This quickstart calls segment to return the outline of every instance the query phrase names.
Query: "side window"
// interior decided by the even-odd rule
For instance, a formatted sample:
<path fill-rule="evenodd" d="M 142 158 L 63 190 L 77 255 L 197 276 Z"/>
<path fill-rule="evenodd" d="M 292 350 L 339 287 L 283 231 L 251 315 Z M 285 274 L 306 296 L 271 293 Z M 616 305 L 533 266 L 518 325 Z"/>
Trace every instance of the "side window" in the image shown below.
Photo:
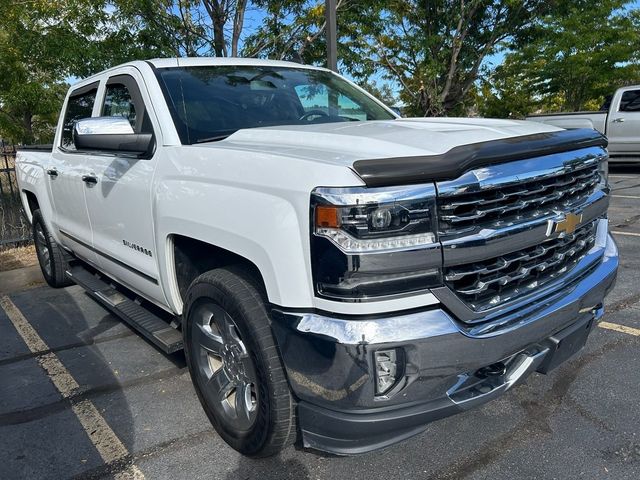
<path fill-rule="evenodd" d="M 104 100 L 101 111 L 101 116 L 121 117 L 126 118 L 130 123 L 136 133 L 153 133 L 152 127 L 145 108 L 139 88 L 134 78 L 128 75 L 117 75 L 109 79 L 106 85 Z"/>
<path fill-rule="evenodd" d="M 74 92 L 69 98 L 64 116 L 61 145 L 65 150 L 75 150 L 75 146 L 73 142 L 73 129 L 76 122 L 81 119 L 91 117 L 94 104 L 96 99 L 97 90 L 97 86 L 84 87 L 78 93 Z"/>
<path fill-rule="evenodd" d="M 623 93 L 621 100 L 619 111 L 634 112 L 640 112 L 640 90 L 631 90 Z"/>
<path fill-rule="evenodd" d="M 338 98 L 338 107 L 339 115 L 352 120 L 365 121 L 368 119 L 367 113 L 362 106 L 356 103 L 351 99 L 341 94 Z"/>
<path fill-rule="evenodd" d="M 103 116 L 120 117 L 125 117 L 130 123 L 135 130 L 136 124 L 136 110 L 129 91 L 125 85 L 121 84 L 111 84 L 106 86 L 105 100 L 102 113 Z"/>

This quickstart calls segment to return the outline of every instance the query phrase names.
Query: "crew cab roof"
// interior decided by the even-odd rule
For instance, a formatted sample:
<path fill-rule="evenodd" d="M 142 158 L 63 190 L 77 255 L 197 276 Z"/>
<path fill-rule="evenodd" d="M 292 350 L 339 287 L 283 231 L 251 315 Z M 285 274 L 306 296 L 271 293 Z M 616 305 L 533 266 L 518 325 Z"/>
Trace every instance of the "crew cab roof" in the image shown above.
<path fill-rule="evenodd" d="M 210 66 L 253 66 L 284 67 L 295 68 L 318 69 L 325 70 L 327 69 L 286 61 L 249 58 L 227 57 L 184 57 L 182 58 L 160 58 L 148 60 L 155 68 L 183 67 Z"/>
<path fill-rule="evenodd" d="M 131 66 L 139 68 L 143 65 L 150 65 L 156 68 L 187 67 L 206 66 L 252 66 L 309 69 L 329 71 L 325 68 L 285 61 L 251 58 L 225 57 L 175 57 L 171 58 L 158 58 L 146 60 L 137 60 L 114 66 L 78 81 L 72 85 L 72 90 L 94 82 L 103 75 L 108 74 L 124 67 Z"/>

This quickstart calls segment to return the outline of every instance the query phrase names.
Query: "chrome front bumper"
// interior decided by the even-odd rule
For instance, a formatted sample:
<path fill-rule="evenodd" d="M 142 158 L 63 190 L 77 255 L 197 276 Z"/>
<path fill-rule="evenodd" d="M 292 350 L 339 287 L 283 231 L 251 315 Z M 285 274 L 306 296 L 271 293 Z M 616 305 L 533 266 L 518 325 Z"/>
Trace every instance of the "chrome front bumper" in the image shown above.
<path fill-rule="evenodd" d="M 380 448 L 420 432 L 428 422 L 463 411 L 491 400 L 528 376 L 531 372 L 543 369 L 545 358 L 554 347 L 554 336 L 583 324 L 590 328 L 603 314 L 602 301 L 615 282 L 618 265 L 618 252 L 613 238 L 607 234 L 602 245 L 602 259 L 597 266 L 559 294 L 536 300 L 535 308 L 523 310 L 502 327 L 485 334 L 477 334 L 443 308 L 376 318 L 339 318 L 323 314 L 285 311 L 275 307 L 273 311 L 273 327 L 291 387 L 299 402 L 299 417 L 304 443 L 308 446 L 340 454 L 353 454 Z M 404 353 L 404 387 L 388 398 L 375 396 L 374 351 L 399 347 Z M 475 375 L 479 370 L 499 362 L 506 365 L 505 371 L 484 383 Z"/>

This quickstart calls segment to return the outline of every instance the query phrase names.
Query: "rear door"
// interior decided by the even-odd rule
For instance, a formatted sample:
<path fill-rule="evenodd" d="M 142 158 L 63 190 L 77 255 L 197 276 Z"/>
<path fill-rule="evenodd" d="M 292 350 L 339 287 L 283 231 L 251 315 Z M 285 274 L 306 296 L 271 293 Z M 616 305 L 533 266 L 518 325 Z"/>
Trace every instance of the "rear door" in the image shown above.
<path fill-rule="evenodd" d="M 87 206 L 93 230 L 94 249 L 98 253 L 101 270 L 154 302 L 166 304 L 160 288 L 155 246 L 151 188 L 157 158 L 138 158 L 134 155 L 101 153 L 87 156 L 88 168 L 97 181 L 94 187 L 85 190 Z M 153 133 L 159 129 L 148 108 L 151 103 L 144 88 L 140 88 L 142 78 L 136 68 L 128 67 L 107 79 L 101 96 L 98 116 L 114 116 L 128 119 L 136 133 Z"/>
<path fill-rule="evenodd" d="M 52 224 L 59 233 L 59 238 L 62 243 L 84 259 L 95 264 L 95 257 L 92 247 L 92 230 L 85 201 L 84 192 L 88 185 L 82 180 L 87 170 L 87 155 L 76 150 L 73 139 L 73 129 L 75 124 L 79 119 L 91 117 L 96 104 L 99 82 L 95 82 L 78 88 L 71 92 L 65 106 L 64 115 L 58 142 L 53 149 L 50 163 L 46 168 L 54 212 L 52 220 Z"/>
<path fill-rule="evenodd" d="M 616 94 L 613 100 L 613 108 L 608 119 L 607 134 L 609 141 L 609 151 L 611 155 L 626 155 L 631 156 L 640 155 L 640 89 L 636 87 L 630 87 L 628 88 L 620 89 Z"/>

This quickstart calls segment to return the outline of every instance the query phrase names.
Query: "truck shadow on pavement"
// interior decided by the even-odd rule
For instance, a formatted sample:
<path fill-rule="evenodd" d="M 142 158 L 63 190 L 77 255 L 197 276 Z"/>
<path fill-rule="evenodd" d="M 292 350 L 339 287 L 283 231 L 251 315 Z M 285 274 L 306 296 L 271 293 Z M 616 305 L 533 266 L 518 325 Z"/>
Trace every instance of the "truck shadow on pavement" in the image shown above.
<path fill-rule="evenodd" d="M 186 365 L 182 356 L 166 357 L 144 341 L 118 319 L 107 312 L 78 287 L 57 290 L 43 287 L 10 295 L 10 299 L 49 349 L 42 352 L 31 353 L 8 319 L 0 317 L 0 334 L 10 343 L 0 342 L 0 389 L 3 393 L 0 405 L 0 435 L 3 439 L 0 449 L 0 478 L 66 478 L 76 476 L 105 464 L 96 447 L 102 439 L 81 422 L 74 412 L 74 405 L 90 400 L 128 452 L 132 452 L 136 442 L 136 424 L 141 422 L 133 416 L 126 389 L 149 384 L 181 373 Z M 55 356 L 78 385 L 62 395 L 52 378 L 65 372 L 48 372 L 41 366 L 43 357 Z"/>

